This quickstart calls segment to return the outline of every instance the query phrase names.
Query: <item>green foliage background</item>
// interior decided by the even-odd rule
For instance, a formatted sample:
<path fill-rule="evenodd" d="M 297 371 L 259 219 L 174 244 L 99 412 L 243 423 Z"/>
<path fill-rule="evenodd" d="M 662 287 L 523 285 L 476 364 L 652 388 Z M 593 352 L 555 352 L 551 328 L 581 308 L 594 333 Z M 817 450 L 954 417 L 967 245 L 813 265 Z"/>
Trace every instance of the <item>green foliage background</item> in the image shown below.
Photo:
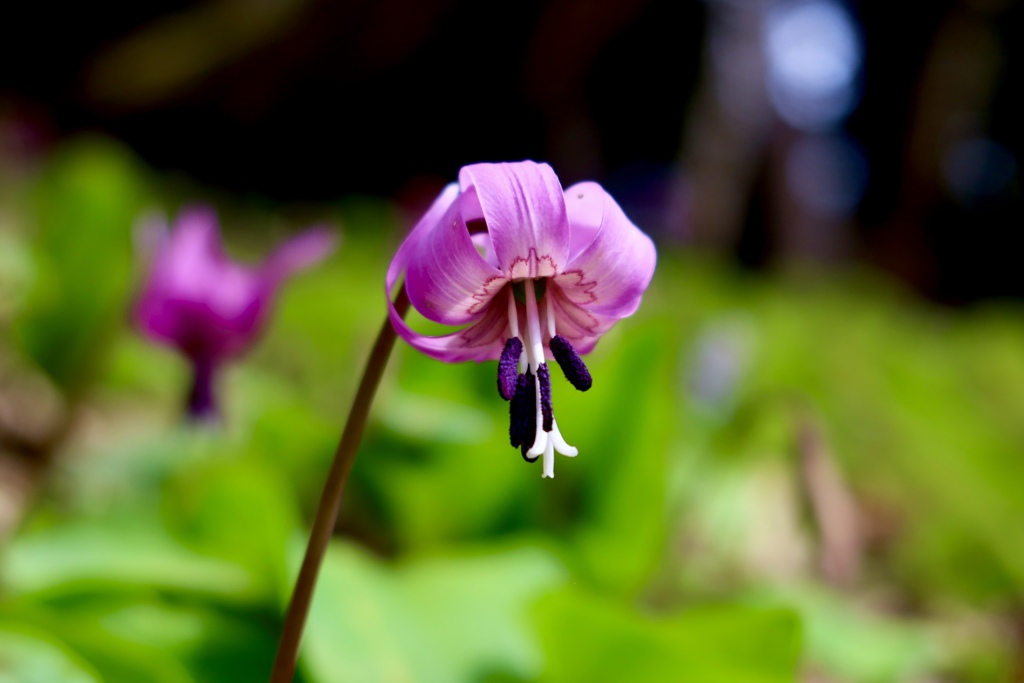
<path fill-rule="evenodd" d="M 559 459 L 550 482 L 506 444 L 507 407 L 494 391 L 494 364 L 444 366 L 400 345 L 391 360 L 343 506 L 341 528 L 327 558 L 304 642 L 300 677 L 310 683 L 661 681 L 771 683 L 809 679 L 834 681 L 1009 680 L 1017 657 L 1009 632 L 1019 615 L 1024 577 L 1024 421 L 1024 317 L 1019 307 L 994 305 L 966 311 L 936 310 L 865 272 L 788 271 L 766 277 L 740 274 L 711 257 L 662 244 L 655 278 L 638 314 L 615 327 L 588 360 L 596 385 L 580 395 L 558 376 L 554 389 L 559 425 L 581 456 Z M 156 204 L 175 208 L 181 194 L 111 142 L 89 138 L 61 148 L 37 174 L 0 194 L 5 210 L 19 219 L 0 239 L 0 359 L 45 377 L 75 408 L 75 422 L 42 489 L 0 553 L 0 682 L 219 683 L 265 679 L 319 490 L 369 346 L 384 318 L 383 275 L 403 230 L 387 203 L 351 197 L 325 209 L 341 227 L 343 246 L 329 262 L 286 286 L 270 333 L 252 356 L 230 368 L 221 387 L 226 413 L 222 429 L 196 429 L 179 424 L 179 405 L 190 378 L 182 359 L 137 337 L 126 321 L 139 272 L 131 252 L 131 225 L 141 211 Z M 843 587 L 824 580 L 815 559 L 822 547 L 798 469 L 797 430 L 815 424 L 857 504 L 865 536 L 860 577 Z M 256 259 L 292 224 L 275 212 L 218 198 L 229 251 Z"/>

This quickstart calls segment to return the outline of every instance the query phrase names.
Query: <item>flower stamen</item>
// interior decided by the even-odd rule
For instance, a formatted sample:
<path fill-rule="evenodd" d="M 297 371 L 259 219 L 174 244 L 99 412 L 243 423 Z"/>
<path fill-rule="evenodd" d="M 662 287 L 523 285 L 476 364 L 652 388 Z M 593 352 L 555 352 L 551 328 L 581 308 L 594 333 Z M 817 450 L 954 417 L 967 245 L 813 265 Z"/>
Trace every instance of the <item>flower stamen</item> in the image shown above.
<path fill-rule="evenodd" d="M 545 362 L 543 343 L 543 338 L 541 333 L 539 315 L 533 279 L 524 282 L 527 316 L 527 332 L 532 356 L 530 360 L 532 367 L 536 369 L 541 364 Z"/>
<path fill-rule="evenodd" d="M 525 374 L 518 375 L 515 394 L 510 404 L 510 440 L 513 447 L 523 446 L 525 457 L 526 441 L 530 435 L 536 433 L 534 406 L 535 381 L 531 371 L 527 370 Z"/>
<path fill-rule="evenodd" d="M 550 373 L 547 363 L 543 363 L 539 365 L 537 375 L 539 386 L 539 390 L 542 419 L 542 427 L 545 432 L 551 432 L 553 424 L 553 411 L 551 399 L 551 390 Z"/>
<path fill-rule="evenodd" d="M 545 280 L 526 279 L 512 284 L 508 289 L 508 329 L 510 334 L 500 356 L 498 366 L 498 392 L 505 400 L 510 401 L 510 419 L 509 434 L 511 445 L 520 448 L 524 459 L 531 463 L 543 455 L 543 477 L 553 478 L 554 452 L 572 457 L 579 451 L 564 440 L 554 419 L 550 371 L 545 355 L 540 306 L 544 307 L 544 320 L 552 353 L 569 381 L 580 391 L 590 389 L 592 382 L 588 369 L 568 340 L 557 334 L 554 304 Z M 526 310 L 526 324 L 520 340 L 517 301 L 522 302 Z M 524 367 L 525 373 L 517 372 Z"/>
<path fill-rule="evenodd" d="M 508 301 L 508 313 L 510 336 L 513 337 L 519 337 L 518 315 L 514 291 L 512 285 L 507 288 L 509 292 Z"/>
<path fill-rule="evenodd" d="M 567 380 L 579 391 L 586 391 L 592 387 L 592 378 L 587 367 L 569 341 L 560 335 L 555 335 L 550 339 L 549 346 L 556 361 L 562 370 Z"/>
<path fill-rule="evenodd" d="M 545 304 L 548 332 L 549 338 L 553 338 L 557 335 L 556 328 L 556 321 L 553 300 L 553 296 L 549 295 L 545 297 Z"/>
<path fill-rule="evenodd" d="M 558 453 L 568 457 L 574 457 L 578 455 L 578 449 L 568 444 L 564 439 L 561 434 L 556 421 L 552 419 L 552 428 L 549 434 L 549 439 Z"/>
<path fill-rule="evenodd" d="M 544 405 L 543 390 L 539 377 L 541 373 L 541 367 L 545 365 L 545 360 L 534 281 L 528 278 L 523 284 L 526 310 L 527 314 L 526 341 L 529 367 L 537 372 L 536 386 L 534 392 L 535 402 L 534 421 L 535 437 L 533 443 L 523 456 L 533 461 L 543 453 L 548 443 L 548 432 L 542 428 L 548 423 L 544 415 Z M 548 382 L 548 394 L 547 403 L 550 407 L 550 385 Z"/>
<path fill-rule="evenodd" d="M 497 383 L 499 393 L 504 400 L 511 401 L 516 393 L 519 361 L 523 350 L 523 343 L 516 335 L 507 340 L 499 361 Z"/>

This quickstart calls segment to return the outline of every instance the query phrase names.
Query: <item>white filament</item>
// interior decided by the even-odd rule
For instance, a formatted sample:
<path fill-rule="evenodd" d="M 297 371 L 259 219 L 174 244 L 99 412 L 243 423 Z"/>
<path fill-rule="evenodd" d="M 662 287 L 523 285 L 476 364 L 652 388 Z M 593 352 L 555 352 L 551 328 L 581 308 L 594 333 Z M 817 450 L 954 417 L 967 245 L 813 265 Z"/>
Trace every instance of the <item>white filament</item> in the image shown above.
<path fill-rule="evenodd" d="M 547 316 L 547 322 L 549 338 L 554 338 L 556 335 L 554 307 L 551 295 L 546 293 L 544 299 Z"/>
<path fill-rule="evenodd" d="M 578 454 L 578 449 L 568 444 L 561 434 L 553 418 L 551 432 L 543 431 L 543 417 L 538 367 L 546 362 L 542 337 L 540 317 L 533 280 L 525 280 L 525 291 L 527 321 L 524 344 L 528 366 L 535 374 L 535 390 L 536 432 L 533 444 L 527 452 L 527 457 L 534 458 L 543 455 L 543 477 L 553 478 L 554 456 L 555 451 L 566 456 L 573 457 Z M 551 337 L 555 336 L 555 317 L 550 295 L 546 293 L 544 302 L 548 331 Z M 514 303 L 510 303 L 510 319 L 512 314 Z"/>
<path fill-rule="evenodd" d="M 508 310 L 508 317 L 509 321 L 510 337 L 519 337 L 518 320 L 518 316 L 513 289 L 509 285 Z"/>
<path fill-rule="evenodd" d="M 526 280 L 525 285 L 527 320 L 525 346 L 529 368 L 534 372 L 535 394 L 535 419 L 536 429 L 534 442 L 527 452 L 527 457 L 535 459 L 545 451 L 549 440 L 548 433 L 543 430 L 543 413 L 541 405 L 541 397 L 539 377 L 538 371 L 540 364 L 544 362 L 543 347 L 537 340 L 540 334 L 539 318 L 536 302 L 534 287 L 532 280 Z"/>
<path fill-rule="evenodd" d="M 549 438 L 553 445 L 555 450 L 564 456 L 575 457 L 578 453 L 578 449 L 568 444 L 561 435 L 555 420 L 553 418 L 552 429 L 549 434 Z"/>
<path fill-rule="evenodd" d="M 527 279 L 525 283 L 525 291 L 528 331 L 532 356 L 531 361 L 531 367 L 535 372 L 541 363 L 545 362 L 539 315 L 533 280 Z"/>
<path fill-rule="evenodd" d="M 509 293 L 508 300 L 508 321 L 510 337 L 519 337 L 519 324 L 518 315 L 513 288 L 509 285 L 508 289 Z M 518 373 L 522 374 L 525 369 L 523 359 L 527 357 L 526 350 L 524 343 L 524 350 L 517 361 L 518 367 Z"/>

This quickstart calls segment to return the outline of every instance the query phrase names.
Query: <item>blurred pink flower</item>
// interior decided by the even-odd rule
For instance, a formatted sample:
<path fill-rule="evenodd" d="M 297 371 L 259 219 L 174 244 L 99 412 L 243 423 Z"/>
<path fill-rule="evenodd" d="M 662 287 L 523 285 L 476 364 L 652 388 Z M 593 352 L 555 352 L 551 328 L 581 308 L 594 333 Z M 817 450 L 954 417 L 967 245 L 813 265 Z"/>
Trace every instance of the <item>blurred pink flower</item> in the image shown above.
<path fill-rule="evenodd" d="M 250 267 L 232 261 L 223 253 L 215 210 L 205 206 L 194 206 L 182 210 L 170 233 L 164 220 L 147 223 L 142 238 L 150 259 L 148 276 L 133 312 L 134 324 L 144 335 L 161 344 L 174 347 L 191 361 L 195 374 L 188 404 L 189 416 L 200 419 L 216 418 L 217 410 L 213 388 L 216 371 L 223 362 L 245 352 L 259 337 L 267 323 L 278 286 L 290 275 L 317 263 L 334 251 L 336 240 L 334 234 L 323 227 L 309 230 L 280 245 L 260 267 Z"/>
<path fill-rule="evenodd" d="M 440 324 L 466 326 L 444 336 L 424 336 L 412 330 L 391 304 L 390 316 L 397 333 L 416 349 L 445 362 L 498 360 L 498 390 L 510 403 L 510 440 L 530 463 L 543 454 L 543 477 L 553 477 L 554 451 L 573 457 L 578 451 L 563 440 L 553 415 L 548 355 L 555 357 L 567 378 L 579 391 L 591 388 L 591 377 L 579 354 L 588 353 L 616 321 L 635 312 L 656 266 L 654 243 L 627 218 L 613 199 L 595 182 L 578 183 L 564 191 L 550 165 L 527 162 L 470 165 L 460 169 L 459 182 L 447 186 L 400 247 L 389 268 L 385 287 L 390 302 L 395 284 L 403 274 L 410 302 L 421 315 Z"/>

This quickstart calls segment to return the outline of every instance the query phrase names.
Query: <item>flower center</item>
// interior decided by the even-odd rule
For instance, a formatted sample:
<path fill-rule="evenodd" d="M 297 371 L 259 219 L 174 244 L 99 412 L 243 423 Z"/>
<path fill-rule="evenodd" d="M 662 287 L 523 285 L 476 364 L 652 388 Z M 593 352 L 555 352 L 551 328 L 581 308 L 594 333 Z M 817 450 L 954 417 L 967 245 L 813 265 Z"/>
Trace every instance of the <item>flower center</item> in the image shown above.
<path fill-rule="evenodd" d="M 590 373 L 569 341 L 557 334 L 555 313 L 552 295 L 545 279 L 528 279 L 509 286 L 508 309 L 509 336 L 498 363 L 498 387 L 501 397 L 510 402 L 510 439 L 512 446 L 520 448 L 524 458 L 531 463 L 543 454 L 543 477 L 553 477 L 554 452 L 571 457 L 577 455 L 578 450 L 566 442 L 560 433 L 553 412 L 550 373 L 545 355 L 540 308 L 544 308 L 544 321 L 551 351 L 569 382 L 578 390 L 585 391 L 593 384 Z M 524 305 L 527 327 L 520 333 L 517 301 Z"/>

